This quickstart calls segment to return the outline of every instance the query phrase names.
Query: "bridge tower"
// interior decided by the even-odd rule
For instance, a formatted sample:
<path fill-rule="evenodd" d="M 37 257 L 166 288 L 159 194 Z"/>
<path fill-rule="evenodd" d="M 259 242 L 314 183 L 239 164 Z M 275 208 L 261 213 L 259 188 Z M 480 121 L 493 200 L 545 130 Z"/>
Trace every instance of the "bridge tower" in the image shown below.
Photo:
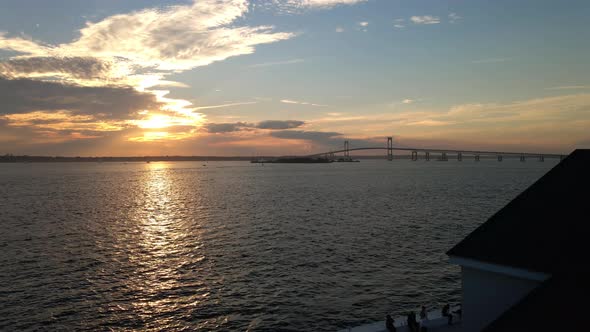
<path fill-rule="evenodd" d="M 393 144 L 392 137 L 388 137 L 387 140 L 387 146 L 388 160 L 391 161 L 393 160 Z"/>
<path fill-rule="evenodd" d="M 350 157 L 349 148 L 349 142 L 347 139 L 344 143 L 344 157 L 348 159 Z"/>

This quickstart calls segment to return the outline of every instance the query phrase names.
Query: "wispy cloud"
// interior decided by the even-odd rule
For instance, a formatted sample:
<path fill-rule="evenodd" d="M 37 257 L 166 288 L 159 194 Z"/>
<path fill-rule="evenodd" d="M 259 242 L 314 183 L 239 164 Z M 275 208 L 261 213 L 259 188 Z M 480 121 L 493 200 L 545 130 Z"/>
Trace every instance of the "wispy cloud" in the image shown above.
<path fill-rule="evenodd" d="M 406 19 L 400 18 L 394 20 L 394 28 L 401 29 L 405 28 L 405 20 Z"/>
<path fill-rule="evenodd" d="M 336 27 L 335 32 L 340 33 L 344 32 L 345 31 L 344 28 L 343 28 L 339 26 L 340 27 Z"/>
<path fill-rule="evenodd" d="M 590 89 L 590 85 L 569 85 L 565 86 L 558 86 L 545 88 L 545 90 L 573 90 L 586 89 Z"/>
<path fill-rule="evenodd" d="M 299 101 L 287 99 L 284 99 L 280 100 L 281 103 L 290 104 L 305 105 L 319 107 L 327 107 L 328 105 L 319 104 L 302 101 Z"/>
<path fill-rule="evenodd" d="M 296 9 L 306 9 L 304 8 L 313 9 L 326 9 L 341 5 L 352 5 L 369 1 L 367 0 L 274 0 L 273 2 L 280 7 L 293 10 Z"/>
<path fill-rule="evenodd" d="M 210 133 L 223 133 L 243 131 L 251 131 L 256 129 L 269 130 L 281 130 L 292 129 L 301 127 L 305 125 L 305 121 L 293 120 L 268 120 L 255 123 L 240 122 L 230 123 L 209 123 L 205 125 L 205 129 Z"/>
<path fill-rule="evenodd" d="M 255 101 L 251 101 L 249 102 L 240 102 L 223 104 L 217 105 L 199 106 L 193 107 L 194 111 L 209 109 L 223 108 L 227 107 L 238 106 L 254 104 L 258 103 Z"/>
<path fill-rule="evenodd" d="M 503 62 L 509 61 L 512 59 L 510 58 L 502 57 L 499 57 L 495 58 L 489 58 L 479 59 L 471 61 L 471 63 L 476 64 L 498 63 Z"/>
<path fill-rule="evenodd" d="M 273 66 L 286 65 L 301 63 L 305 61 L 304 59 L 294 59 L 279 61 L 261 63 L 255 64 L 248 66 L 250 68 L 257 68 Z"/>
<path fill-rule="evenodd" d="M 406 104 L 411 104 L 416 100 L 410 99 L 405 99 L 401 101 L 403 102 L 401 103 Z"/>
<path fill-rule="evenodd" d="M 448 18 L 450 23 L 455 23 L 463 18 L 457 14 L 452 12 L 453 13 L 448 14 Z"/>
<path fill-rule="evenodd" d="M 414 16 L 410 17 L 410 21 L 414 23 L 415 24 L 423 24 L 427 25 L 432 24 L 439 24 L 440 22 L 440 18 L 436 16 L 426 15 L 422 16 Z"/>
<path fill-rule="evenodd" d="M 366 32 L 369 30 L 367 29 L 370 23 L 367 21 L 359 21 L 361 22 L 357 22 L 357 30 L 364 32 Z"/>

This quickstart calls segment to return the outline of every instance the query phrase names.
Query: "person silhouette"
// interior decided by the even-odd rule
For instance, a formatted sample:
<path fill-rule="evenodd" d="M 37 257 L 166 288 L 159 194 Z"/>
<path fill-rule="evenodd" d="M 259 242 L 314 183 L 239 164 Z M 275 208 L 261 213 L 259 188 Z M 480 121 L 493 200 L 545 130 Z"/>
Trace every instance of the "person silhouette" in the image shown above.
<path fill-rule="evenodd" d="M 422 306 L 420 313 L 420 319 L 423 320 L 423 319 L 427 319 L 427 315 L 426 308 L 425 306 Z"/>
<path fill-rule="evenodd" d="M 442 316 L 448 318 L 448 325 L 452 325 L 452 321 L 453 317 L 451 313 L 450 312 L 450 306 L 451 305 L 447 304 L 442 308 Z"/>
<path fill-rule="evenodd" d="M 386 314 L 386 328 L 388 332 L 395 332 L 397 331 L 395 326 L 394 323 L 395 322 L 393 318 L 388 314 L 387 316 Z"/>

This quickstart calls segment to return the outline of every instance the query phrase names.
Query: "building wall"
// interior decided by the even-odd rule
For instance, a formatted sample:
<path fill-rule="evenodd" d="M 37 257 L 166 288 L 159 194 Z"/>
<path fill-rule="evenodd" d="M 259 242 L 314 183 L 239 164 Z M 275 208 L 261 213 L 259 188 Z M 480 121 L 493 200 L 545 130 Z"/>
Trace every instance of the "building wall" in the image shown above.
<path fill-rule="evenodd" d="M 540 282 L 532 280 L 514 277 L 503 274 L 485 271 L 468 267 L 462 266 L 462 285 L 463 297 L 462 310 L 464 331 L 479 331 L 490 323 L 540 284 Z"/>

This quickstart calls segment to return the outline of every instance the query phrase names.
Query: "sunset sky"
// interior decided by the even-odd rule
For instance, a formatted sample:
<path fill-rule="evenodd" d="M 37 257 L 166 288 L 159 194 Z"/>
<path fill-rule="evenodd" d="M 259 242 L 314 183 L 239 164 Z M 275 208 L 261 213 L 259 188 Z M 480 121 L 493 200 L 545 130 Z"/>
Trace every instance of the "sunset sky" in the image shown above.
<path fill-rule="evenodd" d="M 590 148 L 590 1 L 499 0 L 495 1 L 345 0 L 198 0 L 194 1 L 36 0 L 2 0 L 0 4 L 0 153 L 79 156 L 192 155 L 262 155 L 303 154 L 339 148 L 347 138 L 353 147 L 386 145 L 386 136 L 394 136 L 394 145 L 439 148 L 444 147 L 566 153 L 578 147 Z"/>

